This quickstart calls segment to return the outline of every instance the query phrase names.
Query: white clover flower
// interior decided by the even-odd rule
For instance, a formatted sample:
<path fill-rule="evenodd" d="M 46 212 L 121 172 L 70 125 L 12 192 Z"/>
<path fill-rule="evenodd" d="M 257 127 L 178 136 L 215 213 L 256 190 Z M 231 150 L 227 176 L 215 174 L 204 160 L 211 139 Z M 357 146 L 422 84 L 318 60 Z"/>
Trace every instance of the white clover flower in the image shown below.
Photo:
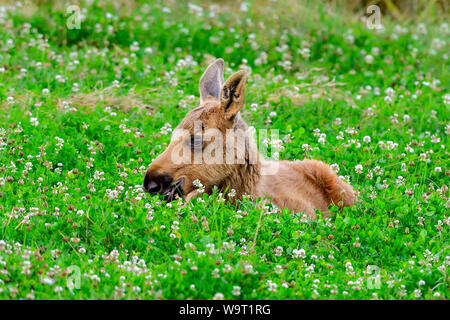
<path fill-rule="evenodd" d="M 219 278 L 220 276 L 220 270 L 217 268 L 215 268 L 212 272 L 213 277 L 215 278 Z"/>
<path fill-rule="evenodd" d="M 321 134 L 320 139 L 319 137 L 318 141 L 320 144 L 325 144 L 326 142 L 326 136 L 325 134 Z"/>
<path fill-rule="evenodd" d="M 213 297 L 213 300 L 222 300 L 224 299 L 224 295 L 221 293 L 220 292 L 216 293 Z"/>
<path fill-rule="evenodd" d="M 330 169 L 334 171 L 336 173 L 338 173 L 340 169 L 338 164 L 334 163 L 330 165 Z"/>
<path fill-rule="evenodd" d="M 54 281 L 53 279 L 48 277 L 45 277 L 41 279 L 41 283 L 43 284 L 52 285 L 55 283 L 55 279 Z"/>
<path fill-rule="evenodd" d="M 367 55 L 364 57 L 364 61 L 368 64 L 370 65 L 371 64 L 374 62 L 374 57 L 371 55 Z"/>
<path fill-rule="evenodd" d="M 306 257 L 306 253 L 304 249 L 294 249 L 292 252 L 294 258 L 304 258 Z"/>
<path fill-rule="evenodd" d="M 398 176 L 396 180 L 396 183 L 398 186 L 405 185 L 406 179 L 404 177 L 400 176 Z"/>
<path fill-rule="evenodd" d="M 281 265 L 276 265 L 275 268 L 275 273 L 280 274 L 281 274 L 283 269 Z"/>
<path fill-rule="evenodd" d="M 170 123 L 165 123 L 165 124 L 160 130 L 161 134 L 167 135 L 168 134 L 172 132 L 172 128 Z"/>
<path fill-rule="evenodd" d="M 232 271 L 233 269 L 229 264 L 225 264 L 222 271 L 225 273 L 228 273 Z"/>
<path fill-rule="evenodd" d="M 445 93 L 447 94 L 443 95 L 443 100 L 445 105 L 449 105 L 450 103 L 450 93 Z"/>
<path fill-rule="evenodd" d="M 283 252 L 284 248 L 283 250 L 283 247 L 279 246 L 275 248 L 274 251 L 275 256 L 281 256 Z"/>
<path fill-rule="evenodd" d="M 193 184 L 193 186 L 197 188 L 198 192 L 201 193 L 205 192 L 204 186 L 203 185 L 199 179 L 195 179 L 192 184 Z"/>
<path fill-rule="evenodd" d="M 348 34 L 345 38 L 346 41 L 352 44 L 354 43 L 354 36 L 352 34 Z"/>
<path fill-rule="evenodd" d="M 419 157 L 420 159 L 420 161 L 425 162 L 430 162 L 430 159 L 428 154 L 426 153 L 421 153 Z"/>
<path fill-rule="evenodd" d="M 374 47 L 371 49 L 371 53 L 375 56 L 378 56 L 380 53 L 380 49 L 378 47 Z"/>
<path fill-rule="evenodd" d="M 417 26 L 417 32 L 422 34 L 425 35 L 427 34 L 427 28 L 425 24 L 423 23 L 419 23 Z"/>
<path fill-rule="evenodd" d="M 268 290 L 271 292 L 276 292 L 278 287 L 278 285 L 270 280 L 268 280 L 266 284 L 268 286 Z"/>
<path fill-rule="evenodd" d="M 395 92 L 396 93 L 394 89 L 390 87 L 388 87 L 385 91 L 384 93 L 388 96 L 392 98 L 393 97 L 395 96 Z"/>
<path fill-rule="evenodd" d="M 435 135 L 432 135 L 431 138 L 431 142 L 434 143 L 439 143 L 441 141 L 439 137 Z"/>
<path fill-rule="evenodd" d="M 39 124 L 39 122 L 37 118 L 35 117 L 31 117 L 30 120 L 30 122 L 32 126 L 38 126 Z"/>
<path fill-rule="evenodd" d="M 311 55 L 310 49 L 308 48 L 300 48 L 302 49 L 298 49 L 298 53 L 305 59 L 309 59 Z"/>
<path fill-rule="evenodd" d="M 359 164 L 355 166 L 355 171 L 357 174 L 361 174 L 363 171 L 363 166 L 360 164 Z"/>
<path fill-rule="evenodd" d="M 251 264 L 247 264 L 245 265 L 244 266 L 244 273 L 250 274 L 254 273 L 253 266 Z"/>
<path fill-rule="evenodd" d="M 417 289 L 415 289 L 414 292 L 414 296 L 415 298 L 419 298 L 423 295 L 422 294 L 421 290 Z"/>
<path fill-rule="evenodd" d="M 136 41 L 134 41 L 130 46 L 130 50 L 134 52 L 139 50 L 139 43 Z"/>

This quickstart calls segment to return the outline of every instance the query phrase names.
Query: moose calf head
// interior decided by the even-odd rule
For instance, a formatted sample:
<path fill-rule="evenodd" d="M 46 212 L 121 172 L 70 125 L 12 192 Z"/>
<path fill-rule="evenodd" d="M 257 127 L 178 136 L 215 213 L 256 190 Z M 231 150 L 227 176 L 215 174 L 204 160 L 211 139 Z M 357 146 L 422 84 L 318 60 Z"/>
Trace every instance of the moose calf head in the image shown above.
<path fill-rule="evenodd" d="M 220 58 L 209 66 L 201 78 L 199 85 L 200 95 L 200 105 L 189 112 L 173 132 L 170 144 L 165 151 L 152 162 L 147 171 L 144 181 L 143 187 L 145 191 L 154 194 L 158 193 L 164 195 L 167 201 L 172 201 L 178 196 L 187 195 L 196 189 L 193 183 L 198 178 L 203 185 L 206 192 L 210 191 L 214 185 L 218 186 L 236 171 L 236 167 L 244 165 L 250 161 L 257 162 L 256 148 L 251 147 L 246 124 L 242 119 L 239 112 L 244 103 L 246 75 L 245 71 L 239 71 L 233 74 L 224 83 L 224 61 Z"/>

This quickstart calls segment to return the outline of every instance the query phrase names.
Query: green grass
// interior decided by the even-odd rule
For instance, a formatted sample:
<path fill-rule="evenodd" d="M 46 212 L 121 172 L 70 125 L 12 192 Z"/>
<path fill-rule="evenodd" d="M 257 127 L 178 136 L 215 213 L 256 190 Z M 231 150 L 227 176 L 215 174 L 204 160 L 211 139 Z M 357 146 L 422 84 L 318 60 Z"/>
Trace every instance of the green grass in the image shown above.
<path fill-rule="evenodd" d="M 300 7 L 290 3 L 267 2 L 271 9 L 250 1 L 246 12 L 228 2 L 229 8 L 205 6 L 201 16 L 182 2 L 133 3 L 117 10 L 112 3 L 96 1 L 91 5 L 83 4 L 85 18 L 79 30 L 67 30 L 65 8 L 49 7 L 9 8 L 0 18 L 0 299 L 213 299 L 449 299 L 449 181 L 450 87 L 448 25 L 424 24 L 426 32 L 416 24 L 402 24 L 383 17 L 384 32 L 367 29 L 364 23 L 311 1 Z M 226 60 L 226 77 L 244 66 L 249 71 L 244 119 L 256 128 L 278 129 L 285 144 L 281 159 L 315 158 L 339 166 L 339 175 L 346 176 L 359 192 L 357 204 L 333 215 L 330 219 L 305 220 L 302 213 L 277 212 L 275 207 L 261 208 L 245 199 L 236 206 L 225 202 L 217 191 L 181 209 L 182 202 L 166 203 L 157 197 L 142 193 L 141 186 L 147 165 L 167 146 L 171 135 L 162 128 L 168 123 L 173 129 L 187 112 L 198 104 L 198 81 L 211 56 Z M 80 288 L 69 289 L 66 281 L 75 267 L 80 271 Z M 369 285 L 376 272 L 368 272 L 368 265 L 379 269 L 380 288 Z M 326 135 L 326 143 L 320 143 L 315 129 Z M 260 226 L 254 242 L 260 216 Z"/>

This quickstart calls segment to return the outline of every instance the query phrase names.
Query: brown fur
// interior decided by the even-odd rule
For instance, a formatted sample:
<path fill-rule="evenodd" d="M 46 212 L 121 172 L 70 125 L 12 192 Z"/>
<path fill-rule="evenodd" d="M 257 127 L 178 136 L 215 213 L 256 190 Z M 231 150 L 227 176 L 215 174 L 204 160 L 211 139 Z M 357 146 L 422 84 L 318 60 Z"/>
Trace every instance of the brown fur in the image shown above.
<path fill-rule="evenodd" d="M 188 202 L 199 193 L 193 185 L 194 180 L 199 179 L 204 186 L 206 192 L 210 192 L 213 186 L 217 186 L 221 190 L 236 190 L 236 198 L 240 198 L 245 194 L 258 198 L 267 198 L 280 208 L 287 208 L 294 212 L 305 212 L 314 219 L 315 208 L 327 214 L 330 203 L 340 207 L 353 205 L 355 197 L 352 187 L 340 179 L 325 163 L 315 160 L 291 161 L 283 161 L 275 162 L 266 160 L 258 153 L 254 144 L 247 139 L 245 146 L 245 162 L 238 164 L 208 164 L 204 163 L 196 164 L 175 164 L 171 159 L 171 154 L 182 143 L 186 142 L 182 139 L 174 139 L 163 153 L 153 161 L 147 172 L 144 187 L 153 181 L 160 185 L 161 177 L 170 178 L 169 182 L 183 179 L 182 192 Z M 187 130 L 191 136 L 195 136 L 194 127 L 194 121 L 202 121 L 204 133 L 209 128 L 219 129 L 225 140 L 226 129 L 236 130 L 247 130 L 248 126 L 241 117 L 239 111 L 244 104 L 245 84 L 246 74 L 242 71 L 235 73 L 223 84 L 223 61 L 220 59 L 208 67 L 200 82 L 201 105 L 189 112 L 177 127 Z M 272 175 L 262 174 L 265 169 L 277 168 Z M 257 160 L 254 164 L 248 160 L 253 151 L 256 155 Z M 205 139 L 203 148 L 212 143 Z"/>

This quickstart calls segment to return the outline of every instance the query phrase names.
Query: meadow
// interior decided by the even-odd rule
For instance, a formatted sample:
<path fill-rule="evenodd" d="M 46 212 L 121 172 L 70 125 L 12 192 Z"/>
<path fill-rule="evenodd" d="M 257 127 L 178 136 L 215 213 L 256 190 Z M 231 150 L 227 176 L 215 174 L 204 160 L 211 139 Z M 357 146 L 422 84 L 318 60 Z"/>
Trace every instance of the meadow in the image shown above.
<path fill-rule="evenodd" d="M 381 29 L 369 28 L 365 20 L 325 1 L 148 1 L 81 1 L 69 14 L 64 2 L 41 1 L 0 3 L 0 299 L 412 299 L 441 300 L 450 298 L 449 167 L 450 102 L 449 35 L 448 15 L 436 14 L 431 18 L 398 20 L 383 14 Z M 241 113 L 246 122 L 258 129 L 278 130 L 281 141 L 279 159 L 320 159 L 327 163 L 358 191 L 357 204 L 337 211 L 328 219 L 319 213 L 316 220 L 269 205 L 263 206 L 245 199 L 232 204 L 217 189 L 210 195 L 204 194 L 185 207 L 180 199 L 167 204 L 160 196 L 143 193 L 142 184 L 147 167 L 170 143 L 171 132 L 188 111 L 199 104 L 198 82 L 206 66 L 217 57 L 225 59 L 225 78 L 242 68 L 247 71 L 246 105 Z"/>

